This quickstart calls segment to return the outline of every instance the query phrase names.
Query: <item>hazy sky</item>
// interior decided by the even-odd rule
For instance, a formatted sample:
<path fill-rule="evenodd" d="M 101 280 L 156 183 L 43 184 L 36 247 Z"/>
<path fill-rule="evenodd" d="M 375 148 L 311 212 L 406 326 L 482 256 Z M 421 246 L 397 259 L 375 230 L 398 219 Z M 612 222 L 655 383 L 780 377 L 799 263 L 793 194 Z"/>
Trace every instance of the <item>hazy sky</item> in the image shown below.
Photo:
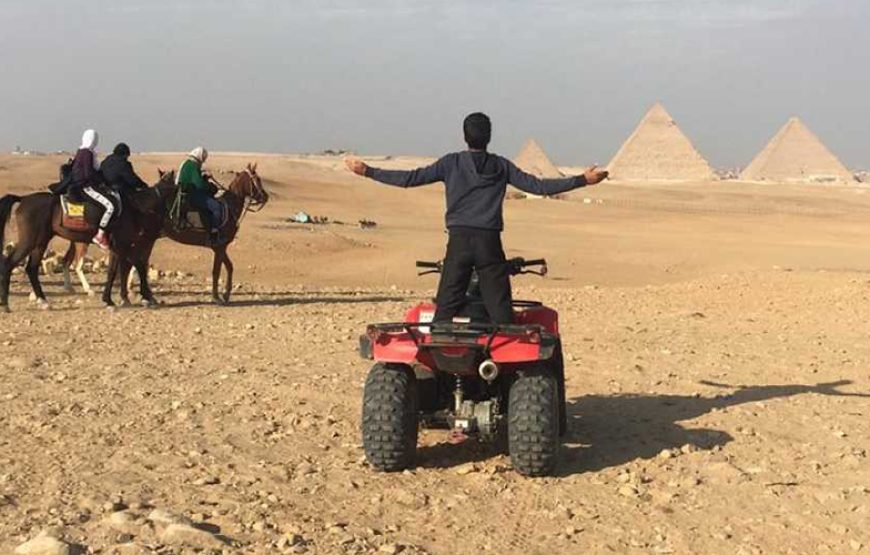
<path fill-rule="evenodd" d="M 337 147 L 373 153 L 437 155 L 462 146 L 460 124 L 467 111 L 484 110 L 494 118 L 493 150 L 512 157 L 527 136 L 534 136 L 559 164 L 606 163 L 649 106 L 660 99 L 697 146 L 717 166 L 744 166 L 791 114 L 799 115 L 851 168 L 870 168 L 870 0 L 353 0 L 0 0 L 0 148 L 73 149 L 85 127 L 93 126 L 103 134 L 103 150 L 124 139 L 136 150 L 187 150 L 200 142 L 213 150 L 308 152 Z"/>

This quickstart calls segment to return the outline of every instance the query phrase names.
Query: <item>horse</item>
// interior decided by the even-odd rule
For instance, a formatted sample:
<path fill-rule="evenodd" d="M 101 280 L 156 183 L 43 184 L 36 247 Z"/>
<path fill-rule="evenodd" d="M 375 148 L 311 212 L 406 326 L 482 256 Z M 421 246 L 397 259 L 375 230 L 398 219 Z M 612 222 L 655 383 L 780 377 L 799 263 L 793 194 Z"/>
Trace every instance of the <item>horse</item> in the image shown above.
<path fill-rule="evenodd" d="M 233 284 L 233 265 L 227 253 L 227 248 L 234 240 L 246 213 L 260 211 L 270 199 L 257 172 L 257 164 L 249 163 L 243 171 L 236 173 L 235 177 L 228 187 L 220 187 L 224 190 L 221 198 L 227 211 L 226 222 L 222 231 L 223 241 L 214 245 L 205 229 L 186 227 L 170 215 L 171 208 L 177 200 L 177 189 L 168 195 L 165 201 L 165 209 L 158 218 L 152 217 L 152 221 L 145 226 L 153 230 L 155 221 L 161 222 L 159 231 L 150 236 L 146 233 L 140 238 L 141 248 L 150 251 L 155 241 L 162 236 L 186 245 L 205 247 L 212 249 L 214 253 L 212 272 L 212 299 L 216 304 L 224 305 L 229 303 Z M 128 294 L 128 282 L 131 266 L 119 258 L 121 277 L 121 299 L 125 299 Z M 222 268 L 226 268 L 227 278 L 224 294 L 220 295 L 218 289 Z M 144 269 L 136 267 L 141 280 Z M 111 282 L 107 282 L 107 289 L 111 288 Z M 144 272 L 147 273 L 147 265 Z"/>
<path fill-rule="evenodd" d="M 9 311 L 8 301 L 12 269 L 27 259 L 26 272 L 38 304 L 42 309 L 49 306 L 39 279 L 39 270 L 45 250 L 53 237 L 58 236 L 75 243 L 90 243 L 97 229 L 73 230 L 62 227 L 62 209 L 59 197 L 48 192 L 39 192 L 24 196 L 6 195 L 0 198 L 0 244 L 3 244 L 5 225 L 10 218 L 13 206 L 19 204 L 16 216 L 19 238 L 12 252 L 7 256 L 0 257 L 0 311 Z M 171 178 L 162 177 L 157 185 L 131 194 L 125 206 L 127 210 L 120 214 L 111 233 L 112 241 L 112 251 L 118 260 L 126 260 L 140 268 L 147 263 L 137 249 L 137 238 L 142 232 L 141 221 L 148 221 L 147 214 L 159 207 L 162 196 L 175 187 Z M 143 300 L 154 301 L 147 283 L 147 271 L 144 271 L 146 278 L 142 278 Z M 109 283 L 108 296 L 110 301 L 111 287 Z M 104 302 L 107 296 L 104 290 Z M 113 270 L 110 264 L 109 273 Z"/>

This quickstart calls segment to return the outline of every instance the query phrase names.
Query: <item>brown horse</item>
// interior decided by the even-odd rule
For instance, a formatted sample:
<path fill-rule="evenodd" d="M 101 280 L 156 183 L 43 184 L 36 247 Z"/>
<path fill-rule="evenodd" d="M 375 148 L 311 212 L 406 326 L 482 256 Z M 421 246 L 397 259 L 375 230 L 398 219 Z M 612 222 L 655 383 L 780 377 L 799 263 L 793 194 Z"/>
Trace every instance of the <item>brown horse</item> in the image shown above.
<path fill-rule="evenodd" d="M 223 189 L 222 199 L 227 213 L 226 223 L 222 231 L 223 239 L 219 244 L 212 244 L 210 236 L 205 229 L 199 228 L 185 227 L 179 222 L 172 219 L 169 214 L 177 196 L 177 188 L 161 200 L 163 206 L 156 217 L 152 217 L 144 226 L 145 232 L 137 240 L 137 250 L 149 254 L 156 240 L 164 236 L 182 244 L 211 248 L 214 253 L 212 279 L 212 298 L 216 304 L 228 304 L 231 295 L 233 279 L 233 265 L 227 253 L 227 247 L 235 239 L 246 212 L 256 212 L 263 208 L 270 198 L 263 186 L 255 164 L 248 164 L 243 172 L 238 172 L 229 186 Z M 110 291 L 115 275 L 110 266 L 115 266 L 120 272 L 121 299 L 125 304 L 129 303 L 128 294 L 130 272 L 134 268 L 142 281 L 143 272 L 147 273 L 147 264 L 144 268 L 133 266 L 123 259 L 119 259 L 117 264 L 110 264 L 109 278 L 105 288 Z M 218 292 L 220 274 L 223 266 L 227 271 L 227 280 L 223 297 Z M 167 177 L 161 172 L 161 177 Z"/>
<path fill-rule="evenodd" d="M 215 303 L 220 304 L 229 303 L 233 282 L 233 265 L 227 253 L 227 248 L 235 239 L 245 214 L 251 211 L 256 212 L 263 208 L 270 198 L 262 185 L 262 181 L 257 172 L 257 164 L 248 164 L 243 172 L 238 172 L 229 186 L 225 188 L 221 197 L 228 212 L 226 225 L 222 231 L 223 239 L 220 244 L 213 245 L 207 232 L 203 229 L 184 229 L 179 227 L 177 223 L 166 217 L 163 228 L 164 236 L 183 244 L 212 248 L 214 254 L 212 272 L 212 297 Z M 224 294 L 220 295 L 218 289 L 222 265 L 226 269 L 227 275 Z"/>
<path fill-rule="evenodd" d="M 78 231 L 65 228 L 61 225 L 62 213 L 59 197 L 41 192 L 25 196 L 9 195 L 0 198 L 0 244 L 3 244 L 4 228 L 16 203 L 20 203 L 16 216 L 19 239 L 9 257 L 0 257 L 0 310 L 7 311 L 12 269 L 27 259 L 26 272 L 40 307 L 49 307 L 39 279 L 39 269 L 44 254 L 52 237 L 59 236 L 75 243 L 90 243 L 97 230 L 93 229 Z M 156 186 L 132 194 L 111 231 L 113 252 L 119 260 L 125 260 L 141 269 L 146 277 L 142 279 L 143 299 L 154 299 L 147 284 L 147 261 L 138 248 L 137 238 L 143 233 L 142 222 L 154 217 L 148 214 L 160 207 L 162 198 L 174 189 L 172 178 L 163 177 Z M 111 285 L 109 281 L 108 286 L 110 305 Z M 110 264 L 109 274 L 113 270 Z"/>

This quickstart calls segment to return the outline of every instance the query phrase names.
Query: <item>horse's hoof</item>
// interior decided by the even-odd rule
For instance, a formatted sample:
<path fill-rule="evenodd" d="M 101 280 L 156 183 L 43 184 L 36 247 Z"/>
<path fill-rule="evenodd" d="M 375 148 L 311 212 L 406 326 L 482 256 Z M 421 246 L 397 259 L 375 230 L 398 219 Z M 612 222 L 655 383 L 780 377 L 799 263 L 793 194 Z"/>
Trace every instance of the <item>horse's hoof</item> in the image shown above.
<path fill-rule="evenodd" d="M 110 312 L 114 312 L 117 311 L 117 306 L 113 303 L 104 303 L 104 307 L 106 311 Z"/>
<path fill-rule="evenodd" d="M 66 293 L 70 294 L 75 293 L 75 289 L 71 286 L 64 286 L 63 291 Z"/>
<path fill-rule="evenodd" d="M 140 304 L 143 308 L 150 309 L 156 308 L 157 304 L 156 300 L 150 299 L 142 299 Z"/>
<path fill-rule="evenodd" d="M 86 290 L 85 293 L 87 296 L 91 297 L 95 296 L 95 292 L 92 290 Z"/>
<path fill-rule="evenodd" d="M 128 308 L 132 306 L 132 304 L 130 300 L 122 300 L 120 304 L 120 307 L 124 308 Z"/>
<path fill-rule="evenodd" d="M 9 306 L 7 305 L 3 305 L 1 306 L 0 307 L 0 313 L 11 313 L 11 310 Z"/>
<path fill-rule="evenodd" d="M 37 299 L 36 301 L 37 307 L 41 310 L 50 310 L 51 306 L 47 300 L 45 299 Z"/>
<path fill-rule="evenodd" d="M 226 302 L 223 298 L 219 297 L 213 297 L 213 302 L 218 305 L 220 306 L 224 306 L 226 303 Z"/>
<path fill-rule="evenodd" d="M 39 299 L 38 298 L 34 292 L 31 292 L 28 297 L 30 302 L 35 302 Z"/>

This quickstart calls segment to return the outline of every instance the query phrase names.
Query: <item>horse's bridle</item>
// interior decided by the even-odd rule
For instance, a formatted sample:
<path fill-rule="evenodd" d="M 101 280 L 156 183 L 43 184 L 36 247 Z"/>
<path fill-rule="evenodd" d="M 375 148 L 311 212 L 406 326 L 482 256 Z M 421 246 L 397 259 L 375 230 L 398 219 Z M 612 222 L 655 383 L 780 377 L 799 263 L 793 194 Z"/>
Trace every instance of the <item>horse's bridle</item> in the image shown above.
<path fill-rule="evenodd" d="M 259 212 L 265 205 L 265 199 L 261 198 L 260 199 L 254 198 L 253 194 L 256 187 L 257 196 L 261 196 L 264 192 L 261 184 L 257 185 L 257 177 L 250 168 L 246 168 L 245 172 L 248 176 L 250 181 L 252 190 L 250 195 L 247 197 L 245 207 L 245 212 Z"/>

